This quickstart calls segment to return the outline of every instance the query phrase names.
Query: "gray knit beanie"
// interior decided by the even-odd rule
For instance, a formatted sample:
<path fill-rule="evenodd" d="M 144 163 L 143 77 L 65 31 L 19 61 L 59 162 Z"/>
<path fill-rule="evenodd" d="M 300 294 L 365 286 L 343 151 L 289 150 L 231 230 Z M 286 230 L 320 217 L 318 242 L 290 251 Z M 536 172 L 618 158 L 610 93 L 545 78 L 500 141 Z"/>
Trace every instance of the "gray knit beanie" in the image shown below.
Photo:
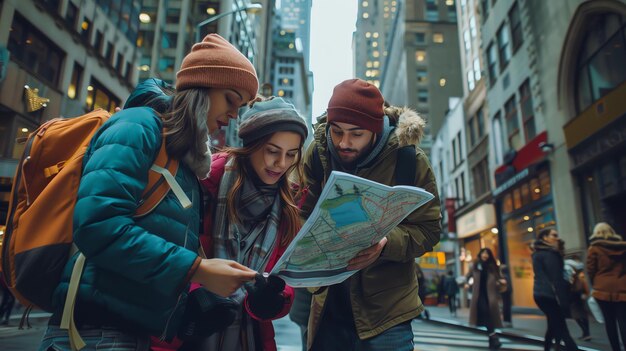
<path fill-rule="evenodd" d="M 302 136 L 303 141 L 308 137 L 308 128 L 303 118 L 297 111 L 293 105 L 278 97 L 275 97 L 268 100 L 255 102 L 253 106 L 241 116 L 242 122 L 241 122 L 238 135 L 242 140 L 244 146 L 248 146 L 255 141 L 273 133 L 281 131 L 289 131 L 297 133 Z"/>

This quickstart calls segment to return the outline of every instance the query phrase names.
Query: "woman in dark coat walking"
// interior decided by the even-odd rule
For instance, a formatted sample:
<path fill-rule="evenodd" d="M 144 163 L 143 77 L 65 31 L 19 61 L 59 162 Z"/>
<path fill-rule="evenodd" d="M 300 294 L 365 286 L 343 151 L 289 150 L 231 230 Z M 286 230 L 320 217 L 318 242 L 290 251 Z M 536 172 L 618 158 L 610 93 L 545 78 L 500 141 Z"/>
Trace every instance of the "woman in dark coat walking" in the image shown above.
<path fill-rule="evenodd" d="M 501 344 L 495 332 L 495 328 L 502 328 L 502 323 L 500 315 L 499 302 L 500 296 L 498 288 L 499 284 L 507 284 L 501 276 L 493 254 L 489 248 L 482 248 L 478 254 L 478 260 L 474 265 L 468 276 L 473 277 L 472 296 L 470 307 L 470 325 L 486 327 L 489 334 L 489 348 L 498 350 Z"/>
<path fill-rule="evenodd" d="M 540 231 L 534 244 L 534 251 L 532 255 L 534 276 L 533 296 L 536 303 L 546 316 L 548 325 L 544 341 L 544 350 L 551 350 L 553 338 L 558 346 L 563 339 L 567 351 L 578 350 L 577 346 L 569 333 L 565 319 L 569 312 L 569 289 L 567 283 L 564 279 L 563 241 L 559 240 L 557 231 L 551 227 Z"/>

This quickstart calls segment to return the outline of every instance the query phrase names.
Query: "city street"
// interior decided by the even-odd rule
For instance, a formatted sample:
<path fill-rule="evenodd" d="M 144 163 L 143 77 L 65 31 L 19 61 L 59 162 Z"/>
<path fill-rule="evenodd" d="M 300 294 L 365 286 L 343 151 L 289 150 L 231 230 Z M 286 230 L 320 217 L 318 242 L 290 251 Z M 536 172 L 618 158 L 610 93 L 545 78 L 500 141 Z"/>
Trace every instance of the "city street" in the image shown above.
<path fill-rule="evenodd" d="M 445 307 L 430 307 L 432 321 L 417 320 L 413 321 L 413 328 L 415 339 L 415 350 L 443 351 L 448 350 L 488 350 L 487 336 L 481 331 L 477 331 L 467 327 L 453 319 L 445 319 Z M 0 326 L 0 351 L 17 351 L 36 350 L 44 330 L 47 321 L 46 314 L 35 314 L 31 316 L 32 329 L 18 330 L 19 315 L 14 314 L 9 327 Z M 502 346 L 500 350 L 542 350 L 539 337 L 533 336 L 533 324 L 541 327 L 544 322 L 542 318 L 535 318 L 534 323 L 522 324 L 522 319 L 519 317 L 520 329 L 506 329 L 502 332 L 508 336 L 501 337 Z M 300 335 L 298 327 L 287 318 L 275 321 L 276 339 L 279 351 L 301 351 Z M 593 343 L 584 344 L 593 347 L 580 348 L 584 350 L 609 350 L 608 345 Z M 540 328 L 536 328 L 535 332 Z"/>

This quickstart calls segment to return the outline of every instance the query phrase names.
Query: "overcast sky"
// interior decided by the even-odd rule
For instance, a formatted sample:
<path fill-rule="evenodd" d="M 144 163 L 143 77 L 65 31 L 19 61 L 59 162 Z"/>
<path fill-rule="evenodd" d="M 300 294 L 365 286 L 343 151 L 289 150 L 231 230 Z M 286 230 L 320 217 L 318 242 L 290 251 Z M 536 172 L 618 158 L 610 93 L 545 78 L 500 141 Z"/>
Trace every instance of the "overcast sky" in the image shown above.
<path fill-rule="evenodd" d="M 353 78 L 352 35 L 355 30 L 358 0 L 312 0 L 311 31 L 310 62 L 310 68 L 314 76 L 314 90 L 312 104 L 312 110 L 314 119 L 325 111 L 334 86 L 346 79 Z"/>

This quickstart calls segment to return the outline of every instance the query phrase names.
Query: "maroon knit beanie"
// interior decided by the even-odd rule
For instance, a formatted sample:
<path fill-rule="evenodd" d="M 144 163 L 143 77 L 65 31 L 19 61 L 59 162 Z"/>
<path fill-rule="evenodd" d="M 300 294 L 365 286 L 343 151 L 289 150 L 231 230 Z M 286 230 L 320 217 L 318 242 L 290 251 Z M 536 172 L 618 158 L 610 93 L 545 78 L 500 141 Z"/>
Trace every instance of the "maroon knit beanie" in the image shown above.
<path fill-rule="evenodd" d="M 251 62 L 229 42 L 217 34 L 209 34 L 199 43 L 194 44 L 190 53 L 184 58 L 177 76 L 176 88 L 178 91 L 196 87 L 217 88 L 228 88 L 241 89 L 249 93 L 249 97 L 253 98 L 257 95 L 258 87 L 258 81 L 255 69 Z"/>
<path fill-rule="evenodd" d="M 360 79 L 351 79 L 343 82 L 335 87 L 327 109 L 328 116 L 327 118 L 328 122 L 342 122 L 355 125 L 373 132 L 378 133 L 382 132 L 384 123 L 383 96 L 377 87 Z"/>

